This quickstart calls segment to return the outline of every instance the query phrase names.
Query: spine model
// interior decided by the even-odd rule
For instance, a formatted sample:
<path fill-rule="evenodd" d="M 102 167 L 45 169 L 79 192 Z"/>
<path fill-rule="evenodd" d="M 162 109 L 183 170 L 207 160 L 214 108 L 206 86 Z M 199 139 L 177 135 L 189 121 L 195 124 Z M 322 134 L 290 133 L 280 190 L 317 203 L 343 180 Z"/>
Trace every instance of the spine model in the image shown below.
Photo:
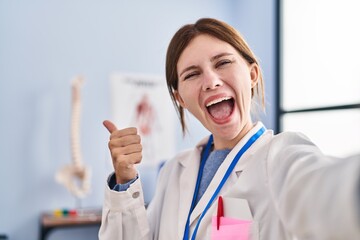
<path fill-rule="evenodd" d="M 57 173 L 55 177 L 57 182 L 65 186 L 75 197 L 80 198 L 84 198 L 90 191 L 90 177 L 91 173 L 89 169 L 84 165 L 82 158 L 80 143 L 80 126 L 81 104 L 81 87 L 83 83 L 83 78 L 79 76 L 75 77 L 72 83 L 72 103 L 71 126 L 71 137 L 70 139 L 71 143 L 71 147 L 72 163 L 64 166 Z"/>

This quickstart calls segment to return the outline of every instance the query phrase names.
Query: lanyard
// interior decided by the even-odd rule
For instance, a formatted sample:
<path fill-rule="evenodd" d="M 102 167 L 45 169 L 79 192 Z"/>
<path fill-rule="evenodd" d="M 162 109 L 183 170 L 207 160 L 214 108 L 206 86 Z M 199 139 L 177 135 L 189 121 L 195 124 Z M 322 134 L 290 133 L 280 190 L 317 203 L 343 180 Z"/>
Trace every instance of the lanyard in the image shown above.
<path fill-rule="evenodd" d="M 265 132 L 265 128 L 263 127 L 257 131 L 245 144 L 239 151 L 234 158 L 231 163 L 220 183 L 207 204 L 199 219 L 197 223 L 193 234 L 190 240 L 195 240 L 196 236 L 200 223 L 203 218 L 220 191 L 225 183 L 232 172 L 237 163 L 241 157 L 252 144 Z M 211 134 L 205 149 L 201 158 L 200 166 L 196 184 L 192 202 L 190 210 L 188 216 L 185 229 L 184 234 L 183 240 L 189 240 L 190 230 L 190 216 L 194 208 L 202 175 L 205 163 L 210 153 L 211 146 L 213 141 L 213 137 Z"/>

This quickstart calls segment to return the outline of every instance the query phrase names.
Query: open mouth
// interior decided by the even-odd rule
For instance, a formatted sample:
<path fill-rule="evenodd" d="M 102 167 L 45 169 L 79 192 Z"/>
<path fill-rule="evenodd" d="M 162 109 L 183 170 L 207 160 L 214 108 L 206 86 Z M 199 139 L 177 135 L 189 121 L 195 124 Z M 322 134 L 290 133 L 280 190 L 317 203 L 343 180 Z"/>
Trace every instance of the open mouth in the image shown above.
<path fill-rule="evenodd" d="M 232 114 L 234 107 L 234 99 L 231 97 L 223 97 L 210 102 L 206 105 L 206 107 L 209 113 L 214 119 L 219 121 L 224 120 L 225 120 Z"/>

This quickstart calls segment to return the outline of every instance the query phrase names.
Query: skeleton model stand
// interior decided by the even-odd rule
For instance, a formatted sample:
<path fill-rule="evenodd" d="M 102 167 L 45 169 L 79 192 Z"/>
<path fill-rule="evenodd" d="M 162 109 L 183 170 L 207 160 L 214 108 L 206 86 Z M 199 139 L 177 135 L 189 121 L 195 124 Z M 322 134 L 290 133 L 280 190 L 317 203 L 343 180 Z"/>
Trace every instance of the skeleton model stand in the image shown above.
<path fill-rule="evenodd" d="M 80 199 L 85 197 L 90 191 L 90 177 L 91 173 L 89 169 L 85 166 L 82 160 L 82 156 L 80 146 L 80 112 L 81 108 L 80 89 L 83 83 L 83 78 L 79 76 L 73 79 L 72 86 L 72 107 L 71 130 L 71 140 L 72 162 L 71 164 L 66 165 L 59 170 L 56 175 L 55 178 L 57 182 L 65 186 L 77 199 L 80 204 Z"/>

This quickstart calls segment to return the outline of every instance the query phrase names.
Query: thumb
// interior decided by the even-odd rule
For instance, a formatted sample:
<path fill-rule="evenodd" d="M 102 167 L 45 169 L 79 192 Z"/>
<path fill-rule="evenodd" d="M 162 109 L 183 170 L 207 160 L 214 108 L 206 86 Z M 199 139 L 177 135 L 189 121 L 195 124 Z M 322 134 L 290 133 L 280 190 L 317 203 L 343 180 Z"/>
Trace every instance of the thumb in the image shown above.
<path fill-rule="evenodd" d="M 116 125 L 112 122 L 108 120 L 105 120 L 103 123 L 103 124 L 107 130 L 108 130 L 110 134 L 117 130 L 117 129 Z"/>

